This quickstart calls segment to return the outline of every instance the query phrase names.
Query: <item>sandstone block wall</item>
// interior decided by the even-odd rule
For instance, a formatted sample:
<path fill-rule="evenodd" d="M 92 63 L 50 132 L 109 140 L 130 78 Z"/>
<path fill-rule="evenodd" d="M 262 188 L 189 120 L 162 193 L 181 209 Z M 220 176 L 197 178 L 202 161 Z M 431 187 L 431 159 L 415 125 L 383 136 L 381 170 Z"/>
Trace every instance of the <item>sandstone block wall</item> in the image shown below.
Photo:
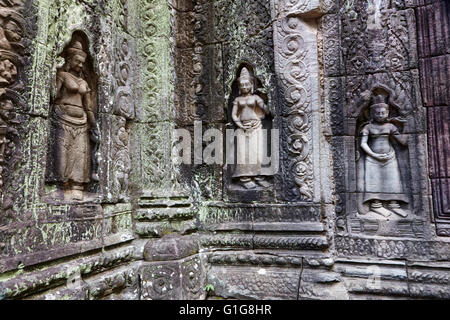
<path fill-rule="evenodd" d="M 125 0 L 14 0 L 0 0 L 0 237 L 0 299 L 202 299 L 231 298 L 270 299 L 344 299 L 449 298 L 450 243 L 449 184 L 449 35 L 450 7 L 446 0 Z M 67 187 L 54 177 L 52 167 L 56 160 L 50 147 L 57 137 L 52 129 L 59 71 L 67 62 L 62 55 L 76 40 L 80 42 L 87 56 L 82 75 L 93 91 L 95 125 L 89 136 L 90 179 L 83 187 L 83 200 L 70 200 L 61 196 Z M 268 140 L 268 149 L 279 157 L 279 169 L 267 176 L 268 187 L 245 188 L 233 175 L 236 167 L 228 163 L 205 164 L 203 151 L 214 141 L 202 136 L 206 132 L 222 133 L 223 159 L 234 158 L 225 146 L 239 143 L 225 137 L 227 130 L 237 129 L 232 117 L 233 104 L 240 95 L 240 76 L 244 68 L 249 71 L 255 93 L 270 110 L 260 126 L 279 133 L 279 140 Z M 395 158 L 394 173 L 383 182 L 376 179 L 385 170 L 368 166 L 369 155 L 362 146 L 364 126 L 378 124 L 372 112 L 377 95 L 383 97 L 392 129 L 383 143 L 373 131 L 367 134 L 372 149 L 376 143 L 388 145 Z M 201 139 L 192 144 L 191 163 L 175 163 L 173 153 L 181 131 Z M 375 200 L 367 197 L 371 180 L 384 186 Z M 380 206 L 390 213 L 388 217 L 376 212 Z M 401 186 L 401 191 L 387 191 L 392 185 Z M 407 143 L 397 143 L 398 136 Z"/>

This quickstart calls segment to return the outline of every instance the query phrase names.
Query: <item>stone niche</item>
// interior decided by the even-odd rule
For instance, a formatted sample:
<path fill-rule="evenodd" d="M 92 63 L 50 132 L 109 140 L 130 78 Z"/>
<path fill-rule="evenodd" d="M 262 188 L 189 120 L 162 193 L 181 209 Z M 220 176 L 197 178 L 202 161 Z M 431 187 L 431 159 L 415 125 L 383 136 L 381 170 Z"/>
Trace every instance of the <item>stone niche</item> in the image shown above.
<path fill-rule="evenodd" d="M 426 219 L 424 213 L 428 212 L 427 185 L 425 167 L 419 164 L 426 163 L 424 154 L 426 146 L 423 133 L 417 132 L 415 126 L 418 114 L 408 115 L 408 105 L 402 108 L 400 102 L 388 102 L 389 106 L 387 110 L 391 119 L 392 132 L 398 130 L 396 134 L 406 140 L 404 145 L 398 144 L 388 132 L 387 140 L 393 160 L 392 165 L 393 170 L 385 173 L 382 168 L 390 165 L 388 161 L 384 161 L 379 171 L 375 165 L 371 167 L 370 156 L 363 150 L 362 145 L 365 130 L 372 126 L 373 117 L 369 114 L 374 113 L 374 92 L 379 88 L 387 88 L 382 90 L 393 100 L 396 94 L 384 85 L 379 85 L 379 80 L 363 78 L 363 81 L 371 80 L 375 82 L 369 91 L 360 92 L 355 96 L 367 96 L 367 101 L 356 101 L 353 107 L 347 107 L 347 116 L 343 122 L 349 136 L 334 137 L 334 147 L 336 151 L 335 166 L 337 173 L 337 186 L 344 186 L 343 192 L 338 195 L 342 210 L 348 221 L 343 225 L 338 223 L 339 228 L 346 224 L 349 232 L 377 235 L 423 238 Z M 392 204 L 385 203 L 391 199 L 400 206 L 403 212 L 395 213 L 395 210 L 390 210 L 393 214 L 383 210 L 378 213 L 374 206 L 379 206 L 380 201 L 369 199 L 380 199 L 384 208 Z M 368 133 L 369 144 L 376 144 L 375 138 L 372 133 Z M 390 177 L 396 177 L 397 181 L 390 181 Z M 384 76 L 386 83 L 389 83 L 388 76 Z M 397 185 L 396 189 L 390 189 L 391 185 Z M 381 194 L 376 195 L 372 192 Z"/>
<path fill-rule="evenodd" d="M 429 239 L 434 234 L 430 228 L 430 191 L 427 174 L 427 160 L 426 112 L 423 107 L 420 92 L 414 10 L 405 5 L 381 3 L 379 7 L 375 2 L 356 1 L 351 5 L 342 5 L 333 13 L 325 15 L 321 20 L 323 34 L 324 92 L 331 123 L 334 175 L 337 195 L 336 218 L 336 230 L 338 235 L 349 236 L 379 236 L 396 238 Z M 377 134 L 385 137 L 387 158 L 377 164 L 362 145 L 364 140 L 375 149 L 380 147 Z M 374 120 L 373 111 L 381 100 L 387 106 L 388 118 L 384 125 Z M 378 181 L 387 166 L 394 168 L 385 176 L 385 181 Z M 390 131 L 381 132 L 383 127 L 390 126 Z M 402 138 L 405 143 L 399 143 L 397 136 Z M 381 211 L 373 210 L 377 205 Z"/>
<path fill-rule="evenodd" d="M 97 107 L 98 101 L 98 77 L 93 69 L 92 55 L 83 48 L 89 48 L 89 42 L 86 35 L 80 31 L 75 31 L 70 41 L 59 56 L 64 60 L 64 65 L 57 69 L 55 94 L 50 103 L 50 125 L 49 148 L 47 159 L 47 184 L 56 186 L 56 190 L 48 194 L 49 201 L 68 203 L 79 202 L 91 202 L 95 200 L 95 194 L 98 189 L 99 175 L 98 150 L 100 146 L 100 137 Z"/>
<path fill-rule="evenodd" d="M 225 172 L 216 167 L 213 172 L 217 177 L 213 190 L 222 190 L 224 200 L 235 202 L 257 200 L 299 202 L 320 202 L 320 183 L 314 183 L 326 162 L 319 162 L 319 150 L 326 152 L 320 133 L 321 112 L 318 106 L 319 101 L 318 72 L 319 65 L 317 51 L 317 19 L 320 15 L 317 3 L 307 6 L 301 6 L 302 13 L 298 13 L 299 6 L 281 1 L 278 10 L 283 12 L 283 18 L 271 23 L 275 7 L 268 1 L 254 1 L 236 4 L 228 1 L 198 1 L 195 6 L 184 6 L 177 11 L 176 66 L 177 78 L 175 100 L 177 126 L 193 130 L 194 120 L 201 120 L 205 129 L 212 126 L 225 134 L 227 128 L 236 128 L 231 118 L 232 106 L 239 93 L 237 80 L 243 67 L 247 67 L 255 79 L 254 90 L 265 101 L 272 114 L 264 120 L 263 127 L 279 130 L 279 144 L 273 150 L 279 150 L 280 166 L 272 181 L 273 187 L 265 192 L 242 188 L 231 180 L 234 168 L 227 166 Z M 195 177 L 195 172 L 202 172 L 202 166 L 197 165 L 186 170 L 186 177 Z M 239 24 L 239 35 L 227 31 Z M 199 187 L 209 183 L 198 180 Z M 213 197 L 218 200 L 222 194 Z M 330 202 L 328 193 L 326 203 Z M 185 64 L 190 58 L 191 64 Z M 223 92 L 222 98 L 217 94 Z"/>
<path fill-rule="evenodd" d="M 260 80 L 253 72 L 254 68 L 247 62 L 242 62 L 237 69 L 235 78 L 233 82 L 227 110 L 227 120 L 226 133 L 235 133 L 225 137 L 226 141 L 225 147 L 227 164 L 224 174 L 224 192 L 230 200 L 238 202 L 263 201 L 272 201 L 275 197 L 275 190 L 274 186 L 275 176 L 279 175 L 279 129 L 274 136 L 273 114 L 277 112 L 267 104 L 269 100 Z M 235 120 L 240 120 L 245 117 L 255 120 L 244 120 L 258 128 L 246 130 L 238 127 Z M 248 96 L 242 95 L 240 87 L 242 81 L 250 82 L 251 92 Z M 251 100 L 255 105 L 245 105 L 245 99 Z"/>

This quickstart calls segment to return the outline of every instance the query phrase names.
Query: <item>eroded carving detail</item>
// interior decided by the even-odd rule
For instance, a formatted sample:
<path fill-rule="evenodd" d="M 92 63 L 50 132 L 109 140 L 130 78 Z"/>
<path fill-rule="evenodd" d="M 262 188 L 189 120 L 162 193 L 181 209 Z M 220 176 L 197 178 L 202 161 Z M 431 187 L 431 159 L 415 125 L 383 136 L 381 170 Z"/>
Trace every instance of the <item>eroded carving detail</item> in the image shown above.
<path fill-rule="evenodd" d="M 180 278 L 180 274 L 179 265 L 176 263 L 167 263 L 163 264 L 155 264 L 147 266 L 144 268 L 142 284 L 143 288 L 142 298 L 145 300 L 170 300 L 179 298 Z"/>
<path fill-rule="evenodd" d="M 4 186 L 10 184 L 6 180 L 8 173 L 19 160 L 20 148 L 18 144 L 18 132 L 15 126 L 20 122 L 15 112 L 24 104 L 20 93 L 23 88 L 23 84 L 19 77 L 23 64 L 23 55 L 24 47 L 23 42 L 25 23 L 22 13 L 23 7 L 23 1 L 0 1 L 0 185 L 2 197 L 2 208 L 6 213 L 6 219 L 11 213 L 12 201 L 9 195 L 3 195 Z M 0 224 L 1 224 L 5 217 L 1 217 Z"/>
<path fill-rule="evenodd" d="M 387 69 L 392 71 L 408 69 L 415 61 L 414 51 L 415 39 L 409 31 L 410 25 L 413 23 L 412 12 L 407 10 L 400 11 L 396 5 L 389 2 L 379 2 L 367 3 L 366 1 L 356 0 L 346 2 L 341 9 L 342 35 L 342 50 L 344 58 L 346 71 L 349 74 L 362 74 L 368 71 L 373 72 Z"/>

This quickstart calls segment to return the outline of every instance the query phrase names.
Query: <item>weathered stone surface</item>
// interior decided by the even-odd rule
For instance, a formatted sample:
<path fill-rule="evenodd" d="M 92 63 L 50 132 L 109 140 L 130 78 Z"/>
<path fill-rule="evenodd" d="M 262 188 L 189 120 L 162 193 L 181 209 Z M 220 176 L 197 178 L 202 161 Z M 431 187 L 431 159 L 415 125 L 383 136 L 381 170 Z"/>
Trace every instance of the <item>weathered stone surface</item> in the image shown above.
<path fill-rule="evenodd" d="M 441 297 L 445 299 L 448 295 L 445 288 L 448 286 L 448 278 L 445 273 L 446 267 L 439 263 L 423 263 L 415 262 L 411 263 L 388 261 L 377 263 L 366 260 L 344 260 L 336 261 L 335 270 L 341 274 L 341 280 L 345 287 L 349 298 L 352 299 L 369 299 L 373 296 L 383 299 L 402 298 L 400 299 L 421 297 L 432 298 Z"/>
<path fill-rule="evenodd" d="M 334 15 L 324 16 L 321 21 L 323 28 L 329 25 L 341 28 L 324 29 L 323 45 L 323 57 L 326 77 L 324 81 L 325 107 L 331 121 L 331 145 L 334 161 L 334 183 L 338 195 L 336 199 L 337 230 L 359 234 L 369 234 L 378 236 L 427 237 L 429 224 L 422 214 L 428 211 L 429 203 L 425 196 L 429 191 L 426 172 L 423 168 L 427 161 L 427 147 L 423 135 L 426 131 L 426 116 L 420 96 L 419 76 L 417 70 L 417 55 L 415 45 L 415 24 L 414 11 L 409 9 L 404 11 L 393 7 L 376 7 L 371 2 L 367 6 L 357 2 L 353 6 L 342 7 L 339 13 L 340 22 Z M 369 167 L 368 158 L 372 149 L 365 147 L 376 145 L 376 137 L 371 141 L 370 129 L 374 120 L 370 115 L 371 111 L 369 107 L 376 99 L 375 90 L 388 92 L 385 103 L 389 105 L 389 118 L 400 117 L 402 122 L 393 124 L 408 143 L 403 146 L 389 142 L 389 149 L 396 154 L 397 180 L 388 182 L 389 177 L 378 180 L 383 171 L 377 171 L 374 166 Z M 381 218 L 381 213 L 388 214 L 380 201 L 392 197 L 385 194 L 389 184 L 389 189 L 397 184 L 407 198 L 408 208 L 399 207 L 406 220 L 396 222 L 389 218 Z M 384 193 L 379 199 L 371 202 L 366 199 L 377 181 L 388 184 L 376 192 Z M 335 66 L 340 65 L 336 48 L 341 50 L 344 68 L 338 71 Z M 331 47 L 324 47 L 328 39 L 336 39 L 336 35 L 340 42 L 331 41 Z M 392 52 L 400 56 L 393 59 Z M 364 138 L 364 130 L 369 130 Z M 412 213 L 408 218 L 406 212 Z M 395 176 L 392 171 L 390 178 Z"/>
<path fill-rule="evenodd" d="M 349 298 L 346 286 L 342 282 L 342 278 L 340 274 L 335 272 L 331 272 L 327 270 L 308 268 L 302 268 L 301 279 L 299 290 L 299 299 L 330 300 L 347 300 Z"/>
<path fill-rule="evenodd" d="M 142 281 L 141 286 L 142 294 L 141 298 L 145 300 L 178 300 L 182 299 L 187 300 L 204 298 L 206 294 L 204 290 L 205 273 L 199 256 L 196 255 L 185 259 L 171 262 L 161 262 L 143 263 L 140 268 L 141 277 Z"/>
<path fill-rule="evenodd" d="M 370 299 L 374 295 L 378 296 L 382 299 L 389 297 L 399 297 L 404 298 L 409 296 L 408 281 L 408 275 L 406 269 L 405 264 L 401 262 L 386 264 L 374 264 L 369 261 L 349 261 L 349 263 L 344 262 L 336 264 L 336 271 L 342 273 L 342 282 L 346 288 L 348 298 L 353 299 Z"/>
<path fill-rule="evenodd" d="M 449 149 L 449 129 L 448 125 L 450 118 L 450 107 L 430 107 L 428 110 L 429 132 L 428 139 L 430 154 L 430 175 L 433 194 L 433 205 L 436 219 L 445 223 L 449 221 L 449 203 L 450 191 L 449 187 L 450 175 L 450 164 L 447 153 Z M 446 227 L 438 227 L 438 235 L 444 236 L 448 236 L 448 232 Z"/>
<path fill-rule="evenodd" d="M 222 45 L 212 45 L 202 46 L 197 43 L 196 47 L 187 49 L 176 49 L 176 60 L 177 80 L 175 84 L 175 89 L 177 93 L 174 101 L 176 109 L 176 121 L 179 126 L 193 125 L 194 121 L 215 122 L 220 122 L 224 120 L 224 109 L 225 105 L 224 98 L 222 62 Z"/>
<path fill-rule="evenodd" d="M 433 56 L 434 57 L 420 59 L 420 70 L 430 76 L 426 77 L 421 77 L 421 83 L 423 95 L 424 105 L 428 107 L 437 106 L 444 106 L 450 104 L 450 95 L 447 90 L 449 81 L 449 76 L 450 54 L 445 54 L 447 55 Z"/>
<path fill-rule="evenodd" d="M 383 259 L 408 259 L 414 261 L 425 261 L 429 259 L 436 260 L 444 260 L 448 259 L 448 250 L 449 244 L 445 242 L 431 241 L 418 241 L 414 239 L 381 239 L 363 238 L 344 236 L 335 236 L 336 246 L 339 256 L 344 257 L 353 257 L 357 256 L 376 257 Z"/>
<path fill-rule="evenodd" d="M 0 296 L 7 299 L 24 297 L 37 292 L 46 290 L 52 287 L 74 281 L 76 285 L 80 285 L 82 290 L 86 290 L 82 281 L 82 277 L 89 274 L 104 271 L 115 265 L 128 262 L 132 259 L 134 248 L 131 246 L 109 251 L 85 258 L 77 259 L 67 263 L 61 263 L 55 266 L 51 266 L 34 272 L 10 279 L 0 281 Z"/>
<path fill-rule="evenodd" d="M 157 193 L 158 191 L 164 194 L 170 193 L 171 188 L 170 186 L 176 178 L 172 170 L 171 151 L 172 153 L 171 145 L 173 134 L 174 125 L 168 122 L 163 122 L 158 124 L 136 124 L 134 139 L 137 139 L 138 143 L 139 156 L 142 160 L 140 163 L 139 173 L 140 175 L 138 185 L 143 190 L 153 190 Z"/>
<path fill-rule="evenodd" d="M 199 218 L 202 226 L 207 229 L 212 230 L 222 230 L 236 228 L 241 224 L 241 228 L 249 230 L 283 230 L 283 225 L 287 229 L 292 231 L 296 229 L 296 225 L 301 231 L 302 227 L 306 230 L 307 226 L 313 226 L 319 231 L 323 229 L 320 222 L 320 208 L 309 206 L 276 204 L 269 206 L 265 205 L 237 204 L 230 205 L 218 202 L 210 204 L 209 208 L 203 208 Z"/>
<path fill-rule="evenodd" d="M 331 14 L 329 15 L 324 15 L 320 20 L 320 26 L 322 35 L 323 57 L 324 67 L 325 73 L 327 77 L 338 76 L 342 74 L 343 67 L 343 63 L 342 52 L 340 49 L 341 45 L 341 41 L 339 33 L 341 23 L 339 15 L 335 14 Z"/>
<path fill-rule="evenodd" d="M 195 237 L 187 236 L 170 235 L 160 239 L 148 242 L 144 249 L 144 259 L 147 261 L 165 261 L 178 260 L 198 253 L 198 241 Z"/>
<path fill-rule="evenodd" d="M 448 154 L 449 6 L 445 0 L 351 1 L 317 0 L 131 0 L 49 1 L 0 0 L 0 299 L 132 299 L 394 299 L 449 298 L 450 242 Z M 83 202 L 63 195 L 74 185 L 58 183 L 52 166 L 57 159 L 48 148 L 58 139 L 51 127 L 55 101 L 85 108 L 90 103 L 71 98 L 87 93 L 61 93 L 56 75 L 76 69 L 74 58 L 60 56 L 79 41 L 87 56 L 74 84 L 66 83 L 61 88 L 78 87 L 88 80 L 94 102 L 94 125 L 98 132 L 89 143 L 92 152 L 78 151 L 69 154 L 77 169 L 87 157 L 93 173 L 83 187 Z M 267 109 L 265 119 L 255 118 L 266 129 L 279 129 L 280 139 L 267 144 L 280 158 L 279 170 L 270 175 L 269 187 L 245 188 L 236 179 L 236 165 L 204 162 L 211 149 L 213 131 L 217 158 L 235 157 L 225 146 L 236 143 L 222 134 L 240 122 L 234 103 L 251 110 L 255 108 Z M 175 157 L 179 131 L 203 135 L 191 146 L 190 163 L 179 163 Z M 371 167 L 370 158 L 396 158 L 390 166 L 383 162 Z M 260 173 L 247 169 L 246 176 L 256 180 Z M 246 97 L 246 80 L 250 80 L 254 90 Z M 367 187 L 377 182 L 376 191 Z M 72 139 L 83 137 L 81 130 Z"/>
<path fill-rule="evenodd" d="M 416 9 L 418 38 L 418 46 L 420 59 L 419 68 L 422 75 L 421 80 L 421 86 L 424 105 L 427 107 L 428 117 L 429 173 L 432 187 L 434 215 L 438 236 L 449 236 L 450 218 L 448 207 L 450 192 L 448 187 L 449 169 L 448 157 L 449 141 L 449 129 L 448 125 L 450 97 L 448 90 L 450 56 L 449 33 L 450 35 L 449 20 L 450 6 L 445 0 L 427 3 L 418 3 L 423 6 Z"/>
<path fill-rule="evenodd" d="M 418 37 L 418 52 L 420 57 L 440 56 L 450 52 L 450 45 L 448 36 L 450 31 L 449 27 L 448 14 L 449 13 L 448 2 L 440 0 L 436 0 L 434 1 L 418 1 L 420 6 L 416 9 Z M 434 77 L 425 77 L 431 80 Z"/>
<path fill-rule="evenodd" d="M 377 7 L 374 3 L 367 4 L 363 1 L 356 1 L 353 5 L 347 7 L 341 4 L 341 37 L 342 53 L 344 60 L 344 72 L 350 75 L 363 74 L 367 72 L 372 72 L 388 70 L 395 71 L 402 70 L 406 70 L 417 66 L 416 36 L 415 29 L 415 17 L 413 9 L 402 10 L 386 4 Z"/>
<path fill-rule="evenodd" d="M 244 299 L 274 299 L 293 300 L 297 299 L 301 271 L 297 269 L 242 267 L 212 267 L 208 273 L 207 282 L 213 285 L 215 295 L 225 298 Z"/>
<path fill-rule="evenodd" d="M 140 286 L 138 273 L 136 264 L 119 268 L 112 271 L 109 271 L 93 278 L 88 279 L 86 282 L 89 289 L 89 300 L 140 300 Z"/>

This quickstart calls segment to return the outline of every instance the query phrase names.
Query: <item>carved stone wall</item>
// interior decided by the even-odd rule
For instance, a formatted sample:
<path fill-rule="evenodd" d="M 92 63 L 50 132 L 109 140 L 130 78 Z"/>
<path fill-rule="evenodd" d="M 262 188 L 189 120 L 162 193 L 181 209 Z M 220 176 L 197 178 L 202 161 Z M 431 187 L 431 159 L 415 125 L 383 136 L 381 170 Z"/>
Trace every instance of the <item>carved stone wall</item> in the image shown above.
<path fill-rule="evenodd" d="M 88 0 L 0 0 L 0 299 L 292 299 L 449 298 L 450 251 L 448 201 L 448 122 L 449 4 L 443 0 Z M 86 82 L 91 93 L 94 122 L 87 132 L 91 170 L 80 199 L 64 197 L 68 183 L 54 178 L 52 144 L 59 138 L 53 130 L 54 112 L 59 90 L 59 71 L 72 72 L 76 67 L 65 53 L 78 42 L 86 56 L 81 72 L 76 72 L 77 86 Z M 258 181 L 264 170 L 248 173 L 253 184 L 235 175 L 237 165 L 224 161 L 237 158 L 239 140 L 226 134 L 240 127 L 232 113 L 236 105 L 268 111 L 257 122 L 273 136 L 264 146 L 279 158 L 278 168 Z M 178 163 L 179 132 L 191 136 L 190 162 Z M 210 146 L 216 146 L 214 156 L 221 161 L 211 164 L 205 162 Z"/>
<path fill-rule="evenodd" d="M 3 228 L 0 243 L 0 251 L 2 255 L 12 255 L 13 251 L 8 243 L 6 225 L 15 223 L 19 220 L 13 207 L 18 194 L 23 190 L 23 186 L 13 176 L 13 171 L 21 165 L 22 147 L 20 140 L 26 133 L 23 122 L 30 120 L 24 113 L 29 109 L 26 96 L 28 81 L 26 74 L 30 58 L 30 51 L 28 46 L 33 37 L 30 17 L 27 17 L 25 12 L 31 7 L 24 1 L 17 1 L 12 3 L 3 0 L 0 4 L 1 60 L 0 90 L 1 126 L 0 139 L 1 143 L 0 162 L 0 177 L 2 214 L 0 220 L 0 224 Z"/>
<path fill-rule="evenodd" d="M 0 236 L 2 245 L 0 273 L 22 271 L 23 277 L 7 279 L 0 284 L 2 298 L 30 297 L 50 289 L 54 290 L 44 294 L 51 298 L 100 298 L 111 293 L 116 288 L 135 287 L 137 277 L 132 265 L 134 248 L 127 245 L 134 239 L 131 203 L 128 196 L 133 184 L 124 182 L 124 178 L 140 162 L 133 153 L 128 135 L 135 131 L 134 114 L 139 105 L 137 96 L 134 92 L 134 84 L 139 78 L 137 71 L 136 47 L 132 33 L 136 29 L 133 19 L 123 13 L 125 9 L 121 1 L 110 1 L 106 6 L 95 1 L 88 4 L 77 1 L 3 1 L 5 27 L 16 31 L 22 40 L 13 44 L 17 51 L 17 75 L 13 78 L 22 85 L 15 87 L 15 94 L 8 88 L 5 93 L 16 105 L 10 131 L 9 146 L 13 148 L 5 160 L 12 161 L 3 173 L 5 183 L 2 189 L 2 199 L 7 208 L 1 214 Z M 92 102 L 98 141 L 91 140 L 91 153 L 87 156 L 93 168 L 89 176 L 98 175 L 98 180 L 89 184 L 82 201 L 68 201 L 54 196 L 59 191 L 48 176 L 48 166 L 54 159 L 48 147 L 52 139 L 58 139 L 51 133 L 52 105 L 57 89 L 57 70 L 70 61 L 60 56 L 72 39 L 79 39 L 87 56 L 82 71 L 92 93 Z M 125 263 L 131 263 L 130 269 L 119 269 Z M 96 278 L 101 271 L 105 279 Z M 70 154 L 74 159 L 83 155 Z M 137 298 L 137 291 L 129 295 Z M 110 283 L 108 278 L 117 278 Z M 70 286 L 72 280 L 77 284 Z"/>
<path fill-rule="evenodd" d="M 414 10 L 407 4 L 396 4 L 388 5 L 384 3 L 355 1 L 341 3 L 334 13 L 322 17 L 325 98 L 331 122 L 332 142 L 334 153 L 334 167 L 337 198 L 337 233 L 345 237 L 377 236 L 411 238 L 415 240 L 432 236 L 429 217 L 430 208 L 427 172 L 426 115 L 421 101 L 417 54 Z M 364 177 L 364 161 L 365 153 L 361 148 L 361 128 L 369 120 L 371 94 L 376 87 L 381 87 L 389 91 L 390 117 L 401 117 L 403 122 L 396 125 L 407 141 L 406 147 L 392 143 L 396 153 L 400 170 L 399 182 L 403 185 L 403 192 L 406 197 L 404 207 L 410 214 L 400 220 L 396 217 L 384 218 L 371 215 L 370 208 L 364 206 L 360 185 Z"/>
<path fill-rule="evenodd" d="M 435 175 L 427 169 L 439 157 L 437 152 L 445 152 L 448 146 L 432 147 L 431 141 L 436 141 L 436 132 L 445 138 L 445 131 L 437 131 L 432 127 L 446 128 L 438 123 L 433 124 L 433 116 L 424 106 L 435 106 L 427 102 L 427 89 L 434 77 L 424 69 L 426 58 L 431 56 L 424 53 L 424 47 L 430 48 L 429 40 L 446 48 L 440 51 L 444 56 L 448 47 L 441 32 L 430 32 L 427 28 L 432 25 L 424 13 L 425 3 L 410 1 L 385 2 L 381 1 L 341 1 L 339 6 L 321 18 L 323 61 L 323 86 L 326 111 L 329 115 L 334 167 L 334 180 L 336 195 L 336 217 L 334 241 L 337 257 L 334 269 L 339 273 L 349 298 L 363 298 L 375 295 L 390 297 L 394 295 L 407 297 L 428 296 L 445 296 L 440 286 L 415 278 L 423 271 L 414 269 L 416 265 L 422 265 L 426 274 L 431 278 L 445 272 L 445 267 L 435 261 L 448 260 L 448 243 L 436 234 L 432 211 L 439 212 L 436 203 L 442 193 L 437 193 Z M 401 205 L 409 214 L 403 217 L 395 214 L 385 217 L 374 213 L 373 207 L 364 202 L 365 195 L 361 190 L 361 184 L 371 182 L 364 170 L 368 170 L 367 155 L 361 146 L 362 128 L 373 121 L 370 114 L 376 88 L 383 88 L 388 94 L 390 121 L 399 131 L 397 136 L 407 139 L 407 145 L 397 144 L 393 136 L 388 138 L 397 158 L 403 192 L 409 199 Z M 446 113 L 433 108 L 442 120 Z M 446 22 L 437 25 L 438 30 L 445 30 Z M 435 191 L 433 197 L 429 176 Z M 388 264 L 381 264 L 382 260 L 389 260 Z M 391 185 L 396 183 L 387 179 Z"/>

